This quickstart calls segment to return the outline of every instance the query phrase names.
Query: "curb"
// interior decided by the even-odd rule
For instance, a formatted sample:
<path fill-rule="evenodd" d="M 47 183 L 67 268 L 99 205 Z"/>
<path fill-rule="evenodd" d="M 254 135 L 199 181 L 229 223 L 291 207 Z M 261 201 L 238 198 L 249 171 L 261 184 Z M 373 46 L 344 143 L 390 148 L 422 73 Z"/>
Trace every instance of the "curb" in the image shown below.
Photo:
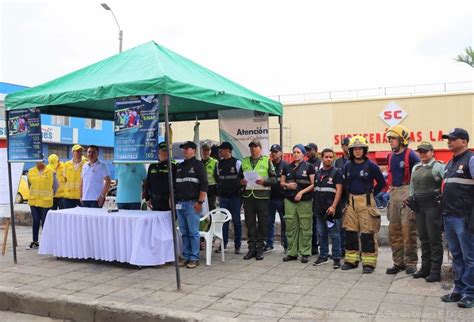
<path fill-rule="evenodd" d="M 52 297 L 29 291 L 20 291 L 16 289 L 8 288 L 0 286 L 0 310 L 17 312 L 46 317 L 76 321 L 115 321 L 119 322 L 134 321 L 146 322 L 150 321 L 170 321 L 174 322 L 185 321 L 238 321 L 235 319 L 205 315 L 198 313 L 179 311 L 156 307 L 152 308 L 139 305 L 127 304 L 119 304 L 111 302 L 101 302 L 98 300 L 90 300 L 85 298 L 79 301 L 74 297 L 63 295 Z"/>

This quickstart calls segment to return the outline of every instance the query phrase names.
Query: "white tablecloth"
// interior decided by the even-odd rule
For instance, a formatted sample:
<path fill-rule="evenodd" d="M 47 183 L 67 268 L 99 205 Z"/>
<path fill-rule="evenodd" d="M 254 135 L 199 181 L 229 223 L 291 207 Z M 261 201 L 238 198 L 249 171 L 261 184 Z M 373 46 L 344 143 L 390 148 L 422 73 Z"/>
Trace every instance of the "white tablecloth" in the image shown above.
<path fill-rule="evenodd" d="M 86 259 L 90 258 L 98 260 L 125 262 L 136 265 L 145 266 L 160 265 L 174 260 L 173 237 L 172 233 L 171 212 L 123 210 L 116 212 L 109 213 L 104 209 L 75 207 L 77 208 L 58 210 L 48 212 L 45 224 L 43 229 L 40 243 L 39 254 L 49 254 L 54 256 L 78 259 Z"/>

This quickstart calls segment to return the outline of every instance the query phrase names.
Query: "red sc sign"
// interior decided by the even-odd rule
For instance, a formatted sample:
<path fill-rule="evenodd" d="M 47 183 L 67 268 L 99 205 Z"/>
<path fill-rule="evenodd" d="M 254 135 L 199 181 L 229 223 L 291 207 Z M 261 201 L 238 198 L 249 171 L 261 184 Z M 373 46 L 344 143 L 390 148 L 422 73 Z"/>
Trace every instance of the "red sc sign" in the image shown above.
<path fill-rule="evenodd" d="M 393 111 L 388 110 L 390 111 L 384 111 L 384 120 L 389 120 L 394 119 L 401 120 L 403 118 L 402 115 L 403 111 L 399 110 Z"/>

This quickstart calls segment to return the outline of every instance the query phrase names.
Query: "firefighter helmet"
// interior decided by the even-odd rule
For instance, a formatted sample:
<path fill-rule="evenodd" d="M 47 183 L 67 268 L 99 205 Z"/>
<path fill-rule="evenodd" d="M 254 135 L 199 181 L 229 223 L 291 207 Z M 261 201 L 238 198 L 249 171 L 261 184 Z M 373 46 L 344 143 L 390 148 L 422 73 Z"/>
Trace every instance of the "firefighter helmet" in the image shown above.
<path fill-rule="evenodd" d="M 366 138 L 362 136 L 358 135 L 358 136 L 351 137 L 348 145 L 349 149 L 357 147 L 368 148 L 368 143 Z"/>
<path fill-rule="evenodd" d="M 400 139 L 400 143 L 406 146 L 408 146 L 410 139 L 410 134 L 409 130 L 405 127 L 400 125 L 395 125 L 388 129 L 386 133 L 387 137 L 389 138 L 391 137 Z"/>

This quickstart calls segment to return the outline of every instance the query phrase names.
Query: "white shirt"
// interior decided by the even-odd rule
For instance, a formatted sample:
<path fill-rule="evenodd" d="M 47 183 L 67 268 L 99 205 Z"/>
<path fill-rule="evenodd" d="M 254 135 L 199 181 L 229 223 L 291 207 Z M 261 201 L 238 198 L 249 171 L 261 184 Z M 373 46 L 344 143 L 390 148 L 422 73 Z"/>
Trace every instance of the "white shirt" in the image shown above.
<path fill-rule="evenodd" d="M 82 200 L 89 201 L 94 201 L 98 199 L 102 191 L 104 184 L 104 178 L 110 175 L 109 171 L 105 163 L 98 160 L 91 165 L 90 163 L 84 163 L 82 170 Z"/>

